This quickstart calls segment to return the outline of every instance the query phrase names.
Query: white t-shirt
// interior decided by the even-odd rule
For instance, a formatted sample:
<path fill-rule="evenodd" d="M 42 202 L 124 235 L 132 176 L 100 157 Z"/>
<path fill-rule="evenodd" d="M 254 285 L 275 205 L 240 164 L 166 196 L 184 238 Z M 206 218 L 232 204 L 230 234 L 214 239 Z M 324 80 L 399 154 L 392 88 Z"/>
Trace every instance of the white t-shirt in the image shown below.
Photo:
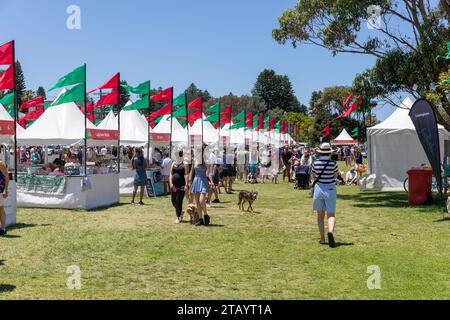
<path fill-rule="evenodd" d="M 162 162 L 161 168 L 162 166 L 162 172 L 161 172 L 163 176 L 169 176 L 170 172 L 170 170 L 173 160 L 169 158 L 165 158 Z"/>
<path fill-rule="evenodd" d="M 356 170 L 355 172 L 354 170 L 353 175 L 351 171 L 349 171 L 348 173 L 347 171 L 346 178 L 346 182 L 351 182 L 356 178 L 357 174 Z"/>

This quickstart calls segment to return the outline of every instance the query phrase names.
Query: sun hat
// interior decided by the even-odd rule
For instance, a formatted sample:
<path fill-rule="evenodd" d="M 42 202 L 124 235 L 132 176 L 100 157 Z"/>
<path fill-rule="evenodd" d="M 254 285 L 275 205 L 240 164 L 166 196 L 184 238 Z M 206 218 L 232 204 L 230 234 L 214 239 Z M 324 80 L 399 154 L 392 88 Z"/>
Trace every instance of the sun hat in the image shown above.
<path fill-rule="evenodd" d="M 318 154 L 325 155 L 331 155 L 332 151 L 331 146 L 329 143 L 322 143 L 319 148 L 316 149 L 316 151 Z"/>

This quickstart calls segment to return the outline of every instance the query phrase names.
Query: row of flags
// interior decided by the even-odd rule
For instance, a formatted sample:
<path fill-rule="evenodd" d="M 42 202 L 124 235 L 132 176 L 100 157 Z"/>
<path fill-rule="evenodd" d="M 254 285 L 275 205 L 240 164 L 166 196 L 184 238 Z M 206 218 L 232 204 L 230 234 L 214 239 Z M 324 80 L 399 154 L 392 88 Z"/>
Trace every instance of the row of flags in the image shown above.
<path fill-rule="evenodd" d="M 153 127 L 166 115 L 178 120 L 183 127 L 191 126 L 198 120 L 203 120 L 203 102 L 201 97 L 188 102 L 185 92 L 173 98 L 173 87 L 164 89 L 155 95 L 150 96 L 150 81 L 146 81 L 136 86 L 132 86 L 120 84 L 120 72 L 114 75 L 103 84 L 90 91 L 86 91 L 86 64 L 76 68 L 59 79 L 48 91 L 64 88 L 69 88 L 58 96 L 51 105 L 45 104 L 43 96 L 39 96 L 29 101 L 23 103 L 18 107 L 21 112 L 34 108 L 18 121 L 24 128 L 28 122 L 34 121 L 42 115 L 46 108 L 66 103 L 85 101 L 82 111 L 90 121 L 94 123 L 94 109 L 105 105 L 119 105 L 119 88 L 121 87 L 131 93 L 139 95 L 139 99 L 133 103 L 124 107 L 123 110 L 142 110 L 150 108 L 150 101 L 161 102 L 168 102 L 157 111 L 150 114 L 147 119 L 150 126 Z M 207 109 L 208 115 L 204 121 L 212 123 L 218 129 L 223 128 L 226 124 L 230 124 L 230 129 L 244 128 L 248 130 L 269 131 L 276 130 L 282 134 L 290 134 L 297 137 L 300 132 L 300 127 L 286 121 L 275 122 L 275 119 L 256 113 L 243 111 L 232 118 L 233 107 L 229 104 L 222 110 L 220 101 Z M 12 92 L 4 96 L 0 101 L 5 107 L 14 107 L 14 42 L 12 41 L 0 46 L 0 64 L 10 65 L 0 77 L 0 90 L 12 90 Z M 88 102 L 86 96 L 98 90 L 111 90 L 95 102 Z"/>

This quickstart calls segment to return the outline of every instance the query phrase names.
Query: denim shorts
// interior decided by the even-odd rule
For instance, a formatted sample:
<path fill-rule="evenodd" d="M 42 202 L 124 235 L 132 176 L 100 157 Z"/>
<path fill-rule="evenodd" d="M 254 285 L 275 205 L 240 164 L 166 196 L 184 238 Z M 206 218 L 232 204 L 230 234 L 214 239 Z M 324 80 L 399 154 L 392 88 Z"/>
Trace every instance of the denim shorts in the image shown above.
<path fill-rule="evenodd" d="M 332 213 L 336 213 L 336 185 L 332 184 L 329 185 L 317 183 L 314 188 L 313 201 L 313 211 Z"/>

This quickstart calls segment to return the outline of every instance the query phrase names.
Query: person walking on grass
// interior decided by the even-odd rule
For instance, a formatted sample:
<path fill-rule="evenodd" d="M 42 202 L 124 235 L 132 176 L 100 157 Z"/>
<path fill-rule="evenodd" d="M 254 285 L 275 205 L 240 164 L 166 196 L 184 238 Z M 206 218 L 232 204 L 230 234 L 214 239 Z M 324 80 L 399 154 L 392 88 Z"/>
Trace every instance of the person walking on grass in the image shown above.
<path fill-rule="evenodd" d="M 183 160 L 183 150 L 178 153 L 179 158 L 172 162 L 171 167 L 169 173 L 168 184 L 169 182 L 169 189 L 171 192 L 171 202 L 175 209 L 176 213 L 176 218 L 175 223 L 180 224 L 183 218 L 183 202 L 185 195 L 186 187 L 189 176 L 189 167 Z"/>
<path fill-rule="evenodd" d="M 313 210 L 317 212 L 318 217 L 317 218 L 320 235 L 320 243 L 325 245 L 325 230 L 324 219 L 326 214 L 328 218 L 328 243 L 330 247 L 334 248 L 336 245 L 333 232 L 334 232 L 336 207 L 336 179 L 338 172 L 337 162 L 331 159 L 332 150 L 329 143 L 322 143 L 317 151 L 318 157 L 313 163 L 312 168 L 312 173 L 314 181 L 312 190 L 313 194 Z"/>
<path fill-rule="evenodd" d="M 8 171 L 5 164 L 1 160 L 0 163 L 0 220 L 1 224 L 0 231 L 0 236 L 4 236 L 7 234 L 6 227 L 6 214 L 4 208 L 4 202 L 7 197 L 8 197 L 9 175 Z"/>
<path fill-rule="evenodd" d="M 208 171 L 208 166 L 205 162 L 204 155 L 204 147 L 203 147 L 199 158 L 195 160 L 194 164 L 191 168 L 190 177 L 189 181 L 191 182 L 190 185 L 191 190 L 194 195 L 197 207 L 197 210 L 200 218 L 192 223 L 197 226 L 204 224 L 205 226 L 209 225 L 210 221 L 210 217 L 208 214 L 206 200 L 207 196 L 209 192 L 209 185 L 207 173 Z"/>
<path fill-rule="evenodd" d="M 132 168 L 136 171 L 134 179 L 134 189 L 132 195 L 132 199 L 131 203 L 134 204 L 137 190 L 140 186 L 140 199 L 139 204 L 144 205 L 143 201 L 144 191 L 147 184 L 147 173 L 146 175 L 147 164 L 146 160 L 143 155 L 143 151 L 140 149 L 136 149 L 135 154 L 132 160 Z"/>

